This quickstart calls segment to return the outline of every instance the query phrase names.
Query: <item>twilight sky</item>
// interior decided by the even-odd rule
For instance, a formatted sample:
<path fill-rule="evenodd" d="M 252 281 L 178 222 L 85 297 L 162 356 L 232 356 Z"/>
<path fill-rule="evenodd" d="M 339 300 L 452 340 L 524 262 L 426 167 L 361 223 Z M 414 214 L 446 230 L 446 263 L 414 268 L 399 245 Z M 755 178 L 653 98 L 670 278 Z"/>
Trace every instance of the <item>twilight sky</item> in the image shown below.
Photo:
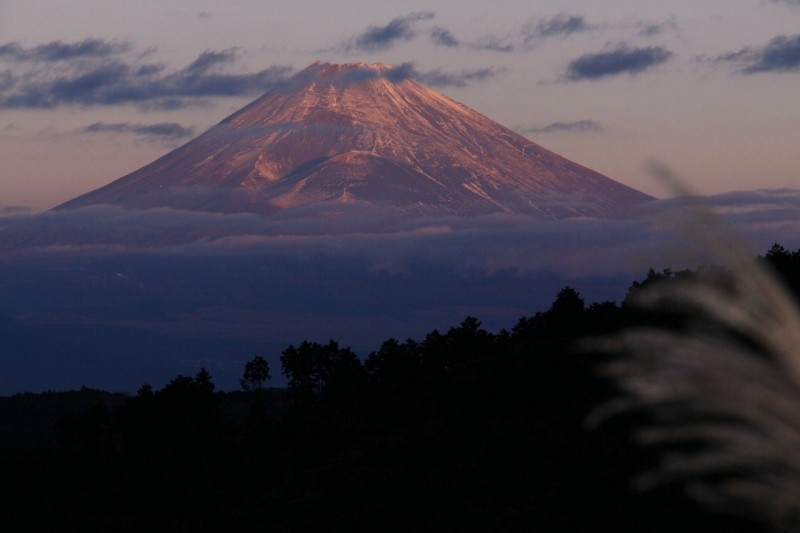
<path fill-rule="evenodd" d="M 369 0 L 171 1 L 5 0 L 0 5 L 0 214 L 19 206 L 43 210 L 129 173 L 195 136 L 313 61 L 407 63 L 421 81 L 560 154 L 640 190 L 662 197 L 670 195 L 645 170 L 650 157 L 669 163 L 701 194 L 765 188 L 800 188 L 800 0 L 605 0 L 494 0 L 383 1 Z"/>

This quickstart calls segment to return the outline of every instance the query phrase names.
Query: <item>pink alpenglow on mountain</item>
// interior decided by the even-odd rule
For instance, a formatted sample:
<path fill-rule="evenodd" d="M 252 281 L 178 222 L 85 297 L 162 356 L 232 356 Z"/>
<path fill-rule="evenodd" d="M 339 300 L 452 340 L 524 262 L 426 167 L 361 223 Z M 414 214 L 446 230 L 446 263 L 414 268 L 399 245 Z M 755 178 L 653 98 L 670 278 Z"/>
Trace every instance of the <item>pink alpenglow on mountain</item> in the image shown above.
<path fill-rule="evenodd" d="M 498 212 L 524 214 L 542 218 L 590 217 L 616 218 L 631 207 L 652 198 L 549 151 L 467 107 L 405 76 L 401 70 L 384 64 L 313 64 L 191 141 L 150 164 L 103 187 L 62 204 L 58 209 L 108 203 L 134 209 L 159 207 L 227 213 L 248 212 L 269 216 L 289 209 L 348 204 L 414 215 L 478 215 Z"/>

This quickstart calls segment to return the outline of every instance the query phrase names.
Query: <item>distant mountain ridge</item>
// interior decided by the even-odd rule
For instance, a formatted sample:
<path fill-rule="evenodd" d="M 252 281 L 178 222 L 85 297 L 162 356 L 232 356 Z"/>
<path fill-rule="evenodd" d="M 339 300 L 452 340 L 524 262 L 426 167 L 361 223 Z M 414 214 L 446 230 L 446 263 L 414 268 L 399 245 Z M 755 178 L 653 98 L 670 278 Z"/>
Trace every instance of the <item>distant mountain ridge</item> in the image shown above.
<path fill-rule="evenodd" d="M 402 70 L 383 64 L 332 64 L 316 62 L 193 140 L 142 168 L 107 185 L 62 204 L 56 210 L 111 203 L 133 209 L 160 207 L 227 213 L 248 212 L 269 215 L 300 206 L 354 204 L 394 210 L 404 214 L 478 215 L 499 212 L 524 214 L 542 218 L 590 217 L 617 218 L 632 206 L 653 198 L 549 151 L 467 107 L 401 74 Z"/>

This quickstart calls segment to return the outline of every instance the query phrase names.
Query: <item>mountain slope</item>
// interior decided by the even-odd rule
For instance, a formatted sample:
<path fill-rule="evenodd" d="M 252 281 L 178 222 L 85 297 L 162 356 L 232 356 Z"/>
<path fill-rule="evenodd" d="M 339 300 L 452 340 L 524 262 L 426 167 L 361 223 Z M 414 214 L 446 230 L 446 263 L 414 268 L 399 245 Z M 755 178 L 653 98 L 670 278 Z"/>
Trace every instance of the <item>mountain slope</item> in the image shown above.
<path fill-rule="evenodd" d="M 471 215 L 498 212 L 522 213 L 547 218 L 578 216 L 615 217 L 631 206 L 652 198 L 547 150 L 478 113 L 413 80 L 401 77 L 398 70 L 382 64 L 354 64 L 338 65 L 315 63 L 193 140 L 152 163 L 101 188 L 60 205 L 60 209 L 107 203 L 133 208 L 165 207 L 220 212 L 253 212 L 266 215 L 297 206 L 322 203 L 355 203 L 394 209 L 411 214 L 450 214 Z"/>

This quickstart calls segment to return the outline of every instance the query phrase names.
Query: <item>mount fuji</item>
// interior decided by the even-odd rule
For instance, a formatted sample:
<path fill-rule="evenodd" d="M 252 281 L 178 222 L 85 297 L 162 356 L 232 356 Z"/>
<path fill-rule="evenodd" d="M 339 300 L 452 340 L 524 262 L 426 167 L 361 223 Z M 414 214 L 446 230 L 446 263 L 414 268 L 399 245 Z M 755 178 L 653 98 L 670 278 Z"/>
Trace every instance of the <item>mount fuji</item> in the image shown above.
<path fill-rule="evenodd" d="M 254 213 L 268 217 L 287 210 L 321 205 L 334 215 L 343 203 L 409 215 L 477 215 L 495 213 L 514 213 L 549 219 L 576 217 L 619 218 L 631 207 L 653 198 L 553 153 L 471 109 L 411 79 L 403 67 L 396 68 L 383 64 L 332 64 L 316 62 L 186 144 L 134 172 L 56 207 L 68 209 L 107 203 L 130 209 L 166 208 L 223 213 Z"/>

